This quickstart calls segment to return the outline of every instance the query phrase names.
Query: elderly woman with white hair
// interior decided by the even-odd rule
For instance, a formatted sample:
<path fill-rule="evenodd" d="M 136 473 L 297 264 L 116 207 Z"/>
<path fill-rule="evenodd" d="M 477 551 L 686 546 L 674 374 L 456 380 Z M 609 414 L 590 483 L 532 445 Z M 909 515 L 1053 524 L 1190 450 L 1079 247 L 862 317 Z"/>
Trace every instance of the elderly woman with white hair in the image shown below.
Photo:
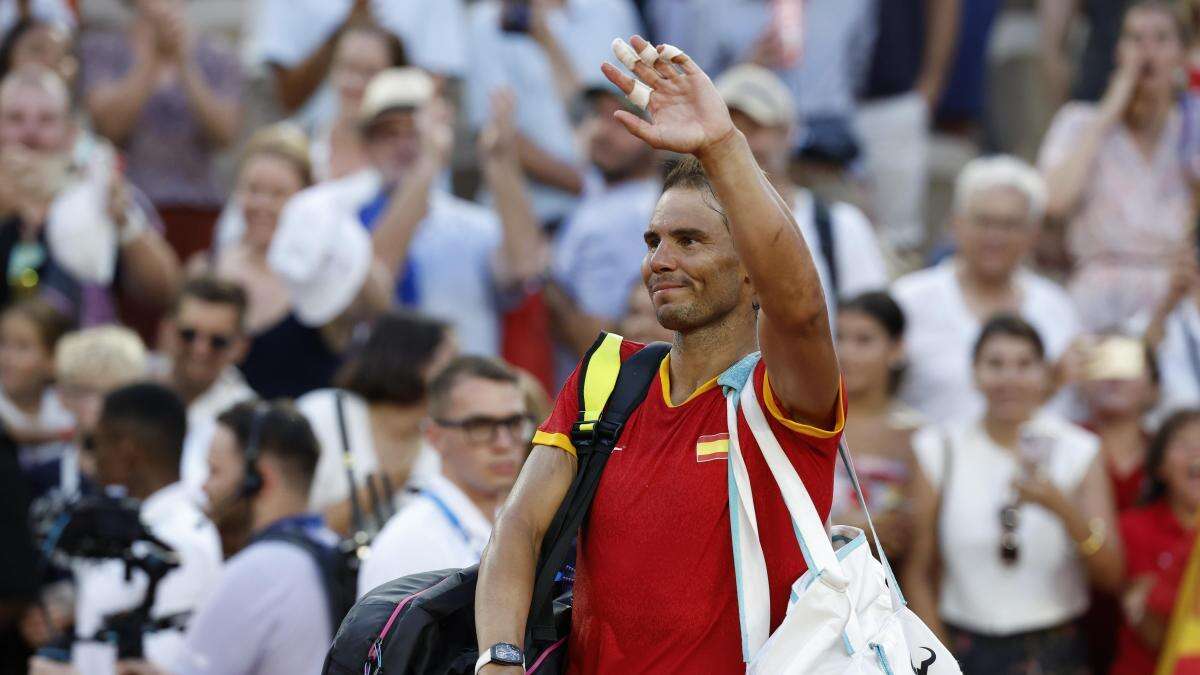
<path fill-rule="evenodd" d="M 969 418 L 983 411 L 983 400 L 972 384 L 970 351 L 983 323 L 998 313 L 1013 313 L 1030 322 L 1044 338 L 1050 360 L 1060 357 L 1079 331 L 1075 310 L 1064 289 L 1022 266 L 1037 241 L 1046 202 L 1046 190 L 1040 175 L 1024 161 L 1007 156 L 977 158 L 964 168 L 957 179 L 952 228 L 957 247 L 956 253 L 936 266 L 906 275 L 894 282 L 892 293 L 909 320 L 905 338 L 908 365 L 900 398 L 932 421 Z"/>

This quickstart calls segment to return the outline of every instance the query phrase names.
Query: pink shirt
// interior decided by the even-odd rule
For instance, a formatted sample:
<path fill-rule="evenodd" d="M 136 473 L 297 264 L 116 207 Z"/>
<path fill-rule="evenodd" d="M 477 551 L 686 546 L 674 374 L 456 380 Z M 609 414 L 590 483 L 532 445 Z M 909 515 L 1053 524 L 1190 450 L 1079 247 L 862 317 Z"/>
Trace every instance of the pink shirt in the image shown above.
<path fill-rule="evenodd" d="M 1115 126 L 1102 141 L 1079 202 L 1068 223 L 1067 247 L 1077 264 L 1070 287 L 1087 327 L 1094 329 L 1113 327 L 1156 302 L 1165 290 L 1170 259 L 1186 242 L 1192 221 L 1191 185 L 1183 164 L 1183 125 L 1180 113 L 1173 109 L 1151 158 L 1141 152 L 1123 124 Z M 1039 165 L 1044 172 L 1064 162 L 1079 145 L 1081 137 L 1099 114 L 1097 105 L 1077 102 L 1065 105 L 1055 117 L 1041 147 Z"/>

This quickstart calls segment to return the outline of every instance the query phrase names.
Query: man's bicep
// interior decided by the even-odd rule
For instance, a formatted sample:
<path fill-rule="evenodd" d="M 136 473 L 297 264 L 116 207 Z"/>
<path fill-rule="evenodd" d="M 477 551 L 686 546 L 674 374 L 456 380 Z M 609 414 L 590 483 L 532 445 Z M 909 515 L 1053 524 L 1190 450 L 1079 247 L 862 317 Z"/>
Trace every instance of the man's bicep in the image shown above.
<path fill-rule="evenodd" d="M 506 519 L 518 519 L 530 527 L 540 536 L 544 534 L 566 494 L 575 475 L 577 464 L 576 457 L 561 448 L 542 445 L 536 445 L 526 461 L 516 482 L 504 506 L 500 517 Z"/>
<path fill-rule="evenodd" d="M 840 420 L 838 364 L 827 316 L 823 315 L 816 323 L 803 333 L 786 332 L 774 326 L 765 313 L 759 312 L 759 342 L 770 385 L 770 391 L 788 419 L 824 430 L 834 429 Z"/>

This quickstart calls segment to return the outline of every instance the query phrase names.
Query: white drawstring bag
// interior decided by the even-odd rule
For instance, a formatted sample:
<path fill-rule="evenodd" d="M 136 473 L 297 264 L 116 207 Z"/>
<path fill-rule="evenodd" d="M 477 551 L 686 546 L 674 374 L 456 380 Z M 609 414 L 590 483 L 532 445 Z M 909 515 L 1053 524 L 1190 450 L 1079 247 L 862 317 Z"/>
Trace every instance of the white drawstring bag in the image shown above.
<path fill-rule="evenodd" d="M 962 675 L 956 660 L 922 621 L 906 605 L 868 513 L 868 525 L 882 560 L 873 558 L 863 530 L 839 525 L 827 532 L 805 487 L 770 428 L 750 382 L 726 395 L 730 443 L 729 458 L 730 511 L 744 659 L 748 672 L 778 675 L 793 673 L 807 675 L 861 673 L 936 675 Z M 766 566 L 758 534 L 749 478 L 738 439 L 737 408 L 739 399 L 749 426 L 778 485 L 791 518 L 809 571 L 795 581 L 782 625 L 769 635 L 770 603 Z M 839 451 L 860 502 L 865 505 L 859 481 L 843 442 Z"/>

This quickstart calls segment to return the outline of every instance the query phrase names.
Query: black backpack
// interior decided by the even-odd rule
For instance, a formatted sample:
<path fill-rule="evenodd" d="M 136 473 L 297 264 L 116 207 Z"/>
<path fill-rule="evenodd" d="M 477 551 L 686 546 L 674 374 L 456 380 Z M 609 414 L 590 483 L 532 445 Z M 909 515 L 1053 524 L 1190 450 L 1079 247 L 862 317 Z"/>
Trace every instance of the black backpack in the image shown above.
<path fill-rule="evenodd" d="M 670 347 L 662 342 L 648 345 L 621 364 L 620 357 L 621 336 L 603 332 L 584 357 L 579 379 L 581 414 L 570 435 L 578 454 L 577 475 L 544 536 L 535 576 L 525 644 L 528 672 L 555 673 L 566 669 L 566 639 L 570 631 L 571 592 L 561 573 L 574 556 L 577 531 L 584 522 L 605 465 L 631 412 L 644 400 L 648 387 Z M 478 565 L 462 569 L 435 571 L 402 577 L 371 590 L 354 605 L 339 628 L 324 664 L 323 675 L 472 674 L 478 655 L 474 619 Z M 602 410 L 598 417 L 585 411 Z M 585 393 L 585 382 L 592 385 Z"/>

